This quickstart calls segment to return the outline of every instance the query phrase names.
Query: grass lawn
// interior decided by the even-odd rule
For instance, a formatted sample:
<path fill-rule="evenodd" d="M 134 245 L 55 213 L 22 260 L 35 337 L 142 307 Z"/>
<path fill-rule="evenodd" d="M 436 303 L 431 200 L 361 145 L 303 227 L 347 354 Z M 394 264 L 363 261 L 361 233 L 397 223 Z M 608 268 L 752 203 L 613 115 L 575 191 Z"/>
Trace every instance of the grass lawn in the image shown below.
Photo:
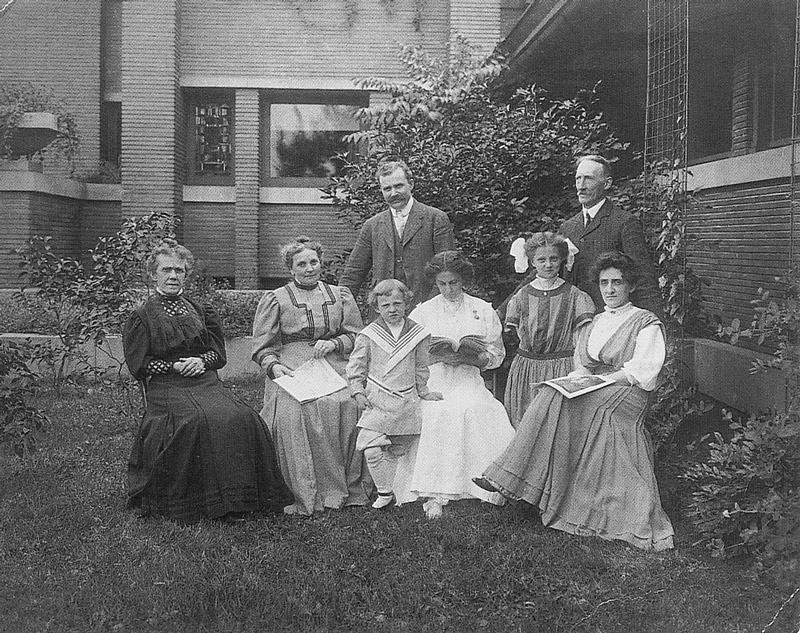
<path fill-rule="evenodd" d="M 126 460 L 138 415 L 138 395 L 102 385 L 88 394 L 39 399 L 52 420 L 36 454 L 24 462 L 0 450 L 0 632 L 66 631 L 352 631 L 699 632 L 762 632 L 787 596 L 752 580 L 743 566 L 710 558 L 675 512 L 668 506 L 677 530 L 677 549 L 666 553 L 645 553 L 621 544 L 574 537 L 543 528 L 523 503 L 502 508 L 467 502 L 451 504 L 440 521 L 427 522 L 419 503 L 381 514 L 365 509 L 329 512 L 315 518 L 264 517 L 238 524 L 204 523 L 183 527 L 163 520 L 140 520 L 124 508 Z M 797 632 L 800 622 L 795 601 L 767 629 L 767 633 Z M 250 383 L 233 387 L 254 405 L 260 401 L 260 384 Z"/>

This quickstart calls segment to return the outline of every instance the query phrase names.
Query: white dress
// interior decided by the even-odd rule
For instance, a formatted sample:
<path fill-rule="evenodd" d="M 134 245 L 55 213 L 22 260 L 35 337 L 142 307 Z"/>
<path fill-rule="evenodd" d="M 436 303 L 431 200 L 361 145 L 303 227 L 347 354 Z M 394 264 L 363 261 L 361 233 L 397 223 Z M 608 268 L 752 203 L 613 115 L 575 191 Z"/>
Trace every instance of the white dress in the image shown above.
<path fill-rule="evenodd" d="M 418 443 L 399 460 L 394 489 L 398 505 L 422 498 L 436 499 L 442 506 L 451 500 L 475 498 L 501 505 L 504 499 L 498 494 L 487 492 L 472 484 L 472 478 L 481 473 L 509 444 L 515 432 L 504 407 L 488 390 L 478 368 L 470 365 L 453 365 L 435 363 L 430 366 L 429 390 L 443 393 L 443 401 L 425 401 L 421 403 L 422 428 Z M 483 300 L 464 294 L 463 304 L 452 304 L 439 295 L 419 306 L 408 316 L 426 328 L 433 337 L 445 337 L 456 340 L 469 334 L 485 337 L 491 358 L 488 368 L 499 367 L 505 355 L 502 339 L 502 326 L 492 306 Z"/>

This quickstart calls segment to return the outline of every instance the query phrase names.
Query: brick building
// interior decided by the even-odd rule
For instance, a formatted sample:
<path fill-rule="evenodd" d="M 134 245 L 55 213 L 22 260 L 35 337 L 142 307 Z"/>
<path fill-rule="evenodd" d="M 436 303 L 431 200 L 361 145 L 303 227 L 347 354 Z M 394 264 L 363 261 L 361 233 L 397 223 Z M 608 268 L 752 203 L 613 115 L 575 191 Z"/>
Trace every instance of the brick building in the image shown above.
<path fill-rule="evenodd" d="M 313 235 L 334 252 L 349 247 L 353 232 L 320 197 L 318 189 L 336 166 L 325 158 L 340 147 L 342 133 L 357 129 L 354 111 L 370 102 L 370 94 L 356 90 L 352 79 L 373 76 L 405 79 L 397 54 L 401 44 L 419 45 L 433 55 L 447 55 L 451 39 L 459 33 L 488 53 L 524 7 L 520 0 L 246 0 L 18 0 L 0 19 L 0 78 L 5 81 L 27 81 L 48 86 L 77 118 L 81 140 L 75 178 L 68 179 L 59 167 L 45 164 L 43 172 L 0 169 L 0 212 L 5 229 L 0 236 L 0 288 L 18 285 L 15 260 L 8 252 L 33 234 L 49 234 L 60 254 L 76 256 L 118 227 L 121 220 L 159 209 L 181 217 L 181 240 L 200 257 L 212 276 L 232 279 L 238 289 L 264 287 L 285 274 L 278 256 L 278 245 L 301 232 Z M 120 184 L 91 184 L 102 160 L 119 168 Z"/>

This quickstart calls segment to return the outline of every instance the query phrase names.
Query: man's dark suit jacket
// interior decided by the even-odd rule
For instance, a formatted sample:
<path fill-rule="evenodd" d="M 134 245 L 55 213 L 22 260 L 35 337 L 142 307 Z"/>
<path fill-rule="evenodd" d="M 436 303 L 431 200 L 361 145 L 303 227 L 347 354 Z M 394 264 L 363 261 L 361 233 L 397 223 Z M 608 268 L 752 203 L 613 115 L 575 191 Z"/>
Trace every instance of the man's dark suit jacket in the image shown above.
<path fill-rule="evenodd" d="M 361 228 L 352 251 L 338 284 L 348 287 L 355 297 L 371 269 L 374 282 L 394 277 L 395 259 L 404 271 L 406 284 L 414 294 L 413 306 L 427 300 L 431 294 L 432 282 L 427 279 L 424 273 L 425 264 L 438 252 L 455 249 L 453 228 L 448 216 L 441 210 L 421 203 L 415 200 L 409 213 L 401 240 L 402 252 L 395 253 L 395 230 L 391 211 L 387 209 L 367 220 Z"/>
<path fill-rule="evenodd" d="M 628 212 L 618 208 L 611 200 L 607 199 L 589 225 L 585 227 L 582 211 L 565 221 L 558 232 L 572 241 L 579 250 L 572 269 L 567 275 L 567 280 L 586 292 L 592 297 L 599 312 L 605 306 L 598 286 L 588 277 L 592 266 L 601 253 L 612 250 L 621 251 L 632 258 L 641 277 L 630 300 L 637 306 L 651 311 L 663 318 L 663 306 L 660 292 L 655 275 L 655 271 L 640 222 Z"/>

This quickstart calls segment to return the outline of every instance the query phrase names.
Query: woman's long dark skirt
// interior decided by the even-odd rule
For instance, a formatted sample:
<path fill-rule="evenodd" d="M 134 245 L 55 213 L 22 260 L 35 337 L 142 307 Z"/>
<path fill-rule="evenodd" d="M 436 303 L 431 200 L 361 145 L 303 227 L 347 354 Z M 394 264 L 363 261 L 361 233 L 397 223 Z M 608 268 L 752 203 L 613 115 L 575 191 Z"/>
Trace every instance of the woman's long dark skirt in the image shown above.
<path fill-rule="evenodd" d="M 184 522 L 195 521 L 203 517 L 218 518 L 230 513 L 280 511 L 294 500 L 280 472 L 269 432 L 259 415 L 221 383 L 215 371 L 207 371 L 202 376 L 193 378 L 170 374 L 153 376 L 147 389 L 147 408 L 134 443 L 129 462 L 129 506 L 139 508 L 144 516 L 162 516 Z"/>

